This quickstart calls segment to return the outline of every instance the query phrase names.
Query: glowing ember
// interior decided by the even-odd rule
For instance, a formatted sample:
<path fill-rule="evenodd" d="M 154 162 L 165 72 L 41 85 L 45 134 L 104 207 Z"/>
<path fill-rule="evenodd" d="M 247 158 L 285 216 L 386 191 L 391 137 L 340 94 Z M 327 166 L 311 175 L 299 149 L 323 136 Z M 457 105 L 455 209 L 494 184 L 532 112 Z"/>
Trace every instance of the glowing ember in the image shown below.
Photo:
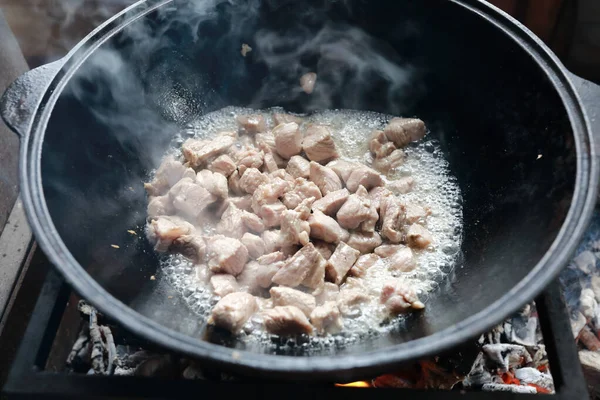
<path fill-rule="evenodd" d="M 355 381 L 357 382 L 353 382 L 345 384 L 335 384 L 336 387 L 344 387 L 363 388 L 367 388 L 371 387 L 371 384 L 369 382 L 365 381 Z"/>

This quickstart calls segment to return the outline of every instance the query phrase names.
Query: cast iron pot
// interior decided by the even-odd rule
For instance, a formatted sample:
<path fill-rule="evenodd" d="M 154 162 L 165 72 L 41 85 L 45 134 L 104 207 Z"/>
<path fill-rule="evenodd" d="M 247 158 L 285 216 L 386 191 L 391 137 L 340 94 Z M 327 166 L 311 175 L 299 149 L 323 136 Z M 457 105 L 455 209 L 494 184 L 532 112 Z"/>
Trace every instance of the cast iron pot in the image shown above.
<path fill-rule="evenodd" d="M 535 297 L 566 264 L 588 223 L 595 204 L 598 181 L 598 142 L 600 89 L 568 72 L 547 47 L 527 29 L 501 11 L 478 0 L 251 2 L 209 4 L 205 2 L 149 0 L 137 3 L 95 30 L 63 59 L 25 74 L 4 94 L 1 107 L 4 120 L 21 138 L 20 178 L 22 197 L 35 236 L 46 254 L 77 292 L 132 332 L 162 346 L 244 374 L 267 374 L 274 378 L 348 380 L 390 371 L 398 363 L 439 352 L 478 335 Z M 426 311 L 411 316 L 387 335 L 319 352 L 306 353 L 301 346 L 251 346 L 208 330 L 160 274 L 157 258 L 143 234 L 147 199 L 142 184 L 179 131 L 197 116 L 230 105 L 261 107 L 281 106 L 300 113 L 326 107 L 370 110 L 425 119 L 431 138 L 438 140 L 463 193 L 464 238 L 459 261 L 436 291 L 426 298 Z M 298 90 L 298 76 L 313 69 L 319 76 L 316 92 L 309 96 Z M 249 43 L 255 50 L 242 58 L 240 44 Z"/>

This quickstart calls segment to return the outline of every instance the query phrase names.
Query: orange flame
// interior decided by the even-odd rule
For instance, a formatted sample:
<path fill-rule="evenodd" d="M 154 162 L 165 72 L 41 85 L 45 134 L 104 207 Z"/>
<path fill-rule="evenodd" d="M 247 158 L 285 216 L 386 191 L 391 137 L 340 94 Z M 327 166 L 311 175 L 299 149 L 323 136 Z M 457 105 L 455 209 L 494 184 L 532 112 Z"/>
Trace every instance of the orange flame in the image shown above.
<path fill-rule="evenodd" d="M 369 382 L 365 381 L 358 381 L 349 383 L 345 384 L 341 384 L 337 383 L 334 385 L 337 387 L 344 387 L 363 388 L 367 388 L 371 387 L 371 384 Z"/>

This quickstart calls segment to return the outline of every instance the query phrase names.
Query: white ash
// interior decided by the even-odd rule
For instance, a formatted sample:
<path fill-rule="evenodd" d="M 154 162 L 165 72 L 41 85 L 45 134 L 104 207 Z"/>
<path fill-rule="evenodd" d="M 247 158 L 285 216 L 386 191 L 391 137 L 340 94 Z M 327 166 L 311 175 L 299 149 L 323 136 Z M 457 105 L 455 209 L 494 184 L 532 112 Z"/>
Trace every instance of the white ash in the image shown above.
<path fill-rule="evenodd" d="M 529 386 L 523 386 L 507 384 L 493 383 L 489 383 L 482 386 L 482 390 L 487 391 L 497 391 L 517 393 L 530 394 L 536 394 L 537 390 L 533 387 Z"/>

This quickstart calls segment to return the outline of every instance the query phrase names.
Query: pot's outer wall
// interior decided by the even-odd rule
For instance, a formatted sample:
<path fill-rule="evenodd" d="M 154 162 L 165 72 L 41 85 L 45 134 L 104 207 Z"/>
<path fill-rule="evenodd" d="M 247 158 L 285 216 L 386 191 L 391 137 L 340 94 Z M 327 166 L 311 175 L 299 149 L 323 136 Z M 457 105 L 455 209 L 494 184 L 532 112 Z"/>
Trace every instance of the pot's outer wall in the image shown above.
<path fill-rule="evenodd" d="M 352 79 L 337 86 L 330 107 L 363 109 L 422 118 L 442 146 L 462 190 L 464 209 L 464 239 L 460 262 L 439 290 L 429 297 L 425 312 L 413 315 L 391 335 L 336 349 L 336 355 L 361 353 L 364 357 L 347 358 L 343 365 L 328 357 L 328 364 L 290 361 L 287 357 L 268 361 L 246 355 L 232 363 L 277 371 L 339 369 L 326 376 L 352 377 L 367 370 L 381 372 L 384 362 L 403 360 L 412 351 L 410 342 L 444 331 L 444 335 L 478 334 L 462 321 L 479 313 L 508 293 L 524 304 L 534 293 L 524 293 L 521 281 L 545 255 L 564 222 L 572 200 L 578 159 L 568 115 L 557 92 L 531 56 L 494 26 L 453 3 L 436 0 L 406 2 L 354 2 L 349 11 L 337 3 L 325 9 L 316 2 L 284 5 L 275 9 L 260 9 L 259 18 L 233 19 L 226 8 L 219 9 L 218 18 L 200 22 L 195 30 L 177 23 L 159 35 L 170 40 L 155 48 L 152 41 L 130 40 L 137 32 L 159 31 L 170 15 L 154 12 L 115 37 L 87 60 L 56 103 L 46 130 L 41 160 L 42 181 L 47 207 L 60 237 L 80 264 L 108 292 L 138 312 L 170 328 L 193 337 L 208 337 L 204 326 L 160 277 L 155 255 L 143 235 L 146 199 L 142 183 L 168 146 L 173 133 L 198 115 L 229 105 L 264 107 L 279 105 L 298 112 L 316 109 L 315 97 L 297 95 L 297 76 L 282 64 L 266 65 L 258 49 L 245 59 L 239 55 L 240 43 L 251 42 L 259 27 L 285 32 L 302 16 L 311 15 L 306 36 L 313 37 L 326 19 L 358 26 L 377 38 L 378 51 L 408 71 L 416 71 L 398 93 L 388 94 L 386 80 L 372 75 L 358 87 Z M 321 65 L 318 83 L 329 83 L 340 77 Z M 270 88 L 272 76 L 290 78 L 288 87 Z M 243 348 L 240 343 L 212 334 L 210 338 L 227 346 Z M 115 53 L 103 52 L 109 48 L 116 49 L 121 64 L 104 65 Z M 305 355 L 300 349 L 278 348 L 280 354 Z M 383 350 L 378 359 L 364 354 L 371 350 Z M 176 347 L 166 335 L 160 344 Z M 266 349 L 254 346 L 245 350 L 260 353 Z M 198 353 L 218 357 L 215 349 Z M 310 58 L 304 61 L 310 67 L 319 66 Z M 526 289 L 541 289 L 539 281 Z M 126 231 L 136 229 L 136 237 Z M 348 371 L 355 364 L 361 369 Z"/>

